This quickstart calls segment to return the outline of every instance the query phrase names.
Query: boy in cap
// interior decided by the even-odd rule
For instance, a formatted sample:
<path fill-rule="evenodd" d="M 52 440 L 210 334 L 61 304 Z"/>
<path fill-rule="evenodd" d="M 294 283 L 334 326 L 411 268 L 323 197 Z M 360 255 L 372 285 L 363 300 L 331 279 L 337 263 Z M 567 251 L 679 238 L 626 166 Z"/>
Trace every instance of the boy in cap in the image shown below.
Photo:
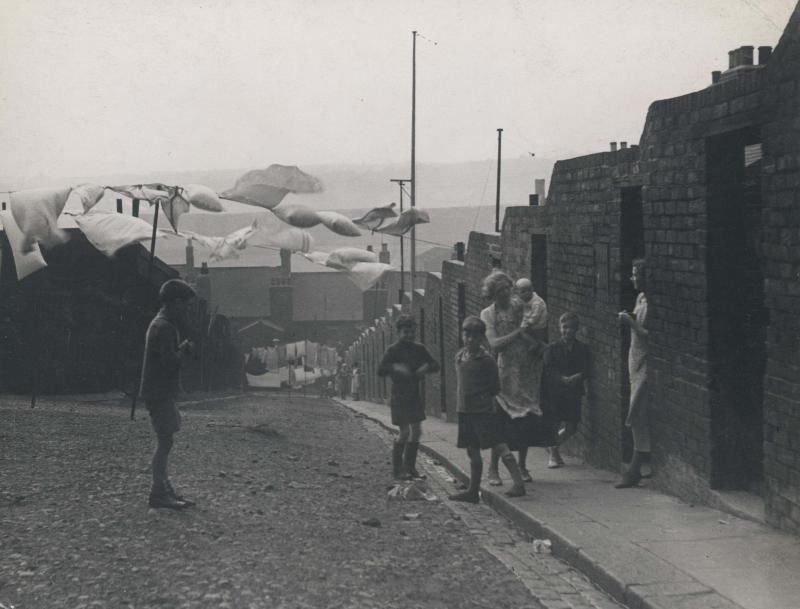
<path fill-rule="evenodd" d="M 180 430 L 181 422 L 180 413 L 174 401 L 179 389 L 180 367 L 185 356 L 193 346 L 190 340 L 180 341 L 178 326 L 184 321 L 189 301 L 195 297 L 195 291 L 184 281 L 173 279 L 162 284 L 159 292 L 160 310 L 151 322 L 147 330 L 140 393 L 145 402 L 157 440 L 157 445 L 152 461 L 152 473 L 153 481 L 148 504 L 153 508 L 163 508 L 180 509 L 194 504 L 176 493 L 168 478 L 168 457 L 173 444 L 173 434 Z"/>
<path fill-rule="evenodd" d="M 457 447 L 466 448 L 470 461 L 470 477 L 468 489 L 463 492 L 449 496 L 449 500 L 478 503 L 483 464 L 480 450 L 490 448 L 496 451 L 511 475 L 514 483 L 513 487 L 504 494 L 510 497 L 525 496 L 525 488 L 520 468 L 503 437 L 503 420 L 497 413 L 494 397 L 500 392 L 500 382 L 497 363 L 482 345 L 486 340 L 486 325 L 479 317 L 468 316 L 462 325 L 464 347 L 456 354 L 458 432 Z"/>
<path fill-rule="evenodd" d="M 559 446 L 576 433 L 581 417 L 581 402 L 591 376 L 591 358 L 588 346 L 576 338 L 579 327 L 579 316 L 573 312 L 566 312 L 559 318 L 560 340 L 553 343 L 545 350 L 543 370 L 543 395 L 549 415 L 560 425 L 563 421 L 564 427 L 558 431 L 558 443 L 550 448 L 549 468 L 557 468 L 563 466 L 564 462 L 560 454 Z"/>
<path fill-rule="evenodd" d="M 416 324 L 414 317 L 407 314 L 401 314 L 396 321 L 398 340 L 387 348 L 377 370 L 378 376 L 391 378 L 392 384 L 390 403 L 392 423 L 399 427 L 399 434 L 393 445 L 392 458 L 393 475 L 396 479 L 423 478 L 415 467 L 421 433 L 421 422 L 426 418 L 419 384 L 425 374 L 438 372 L 440 367 L 423 344 L 415 342 Z"/>

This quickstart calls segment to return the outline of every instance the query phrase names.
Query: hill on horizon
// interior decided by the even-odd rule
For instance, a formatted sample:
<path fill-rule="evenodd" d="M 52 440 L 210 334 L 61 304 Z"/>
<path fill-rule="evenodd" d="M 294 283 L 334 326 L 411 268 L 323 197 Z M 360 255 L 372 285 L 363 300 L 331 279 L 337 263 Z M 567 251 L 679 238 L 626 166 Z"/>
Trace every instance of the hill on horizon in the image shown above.
<path fill-rule="evenodd" d="M 341 210 L 373 207 L 399 201 L 399 187 L 389 179 L 408 178 L 410 170 L 408 164 L 336 164 L 300 167 L 305 171 L 319 178 L 326 188 L 322 193 L 311 195 L 290 195 L 291 200 L 308 204 L 317 209 Z M 431 208 L 495 204 L 496 195 L 496 159 L 456 163 L 417 163 L 416 205 L 423 208 Z M 83 183 L 118 185 L 158 182 L 169 184 L 204 184 L 219 192 L 231 187 L 237 178 L 253 167 L 241 169 L 199 170 L 191 171 L 158 171 L 61 178 L 43 176 L 14 180 L 0 177 L 0 191 L 72 185 Z M 502 160 L 501 170 L 501 205 L 527 205 L 527 195 L 534 192 L 534 180 L 541 177 L 549 181 L 554 161 L 526 156 Z M 247 206 L 228 201 L 225 206 L 231 212 L 252 210 Z M 404 194 L 404 203 L 408 205 L 408 196 Z"/>

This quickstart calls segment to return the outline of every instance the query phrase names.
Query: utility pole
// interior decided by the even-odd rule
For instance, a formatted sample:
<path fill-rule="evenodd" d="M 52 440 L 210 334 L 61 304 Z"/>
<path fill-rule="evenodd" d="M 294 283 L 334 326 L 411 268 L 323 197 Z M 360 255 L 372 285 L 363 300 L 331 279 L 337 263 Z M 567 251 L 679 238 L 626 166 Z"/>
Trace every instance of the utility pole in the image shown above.
<path fill-rule="evenodd" d="M 416 45 L 417 31 L 412 31 L 412 95 L 411 142 L 410 203 L 411 208 L 415 208 L 416 200 L 415 193 L 416 187 L 415 154 L 416 98 Z M 416 270 L 416 229 L 412 226 L 411 233 L 411 245 L 410 249 L 411 263 L 411 302 L 413 307 L 414 295 L 414 286 Z"/>
<path fill-rule="evenodd" d="M 398 303 L 402 305 L 402 301 L 405 290 L 405 277 L 404 254 L 404 242 L 405 238 L 404 235 L 400 235 L 400 270 L 401 274 L 400 279 L 400 288 L 398 298 Z M 399 206 L 401 215 L 404 209 L 403 205 L 404 184 L 410 181 L 409 179 L 390 179 L 390 182 L 398 183 L 400 188 L 400 193 Z"/>
<path fill-rule="evenodd" d="M 501 157 L 502 127 L 497 129 L 498 134 L 497 173 L 496 200 L 496 212 L 495 231 L 499 233 L 500 231 L 500 200 L 501 178 Z"/>

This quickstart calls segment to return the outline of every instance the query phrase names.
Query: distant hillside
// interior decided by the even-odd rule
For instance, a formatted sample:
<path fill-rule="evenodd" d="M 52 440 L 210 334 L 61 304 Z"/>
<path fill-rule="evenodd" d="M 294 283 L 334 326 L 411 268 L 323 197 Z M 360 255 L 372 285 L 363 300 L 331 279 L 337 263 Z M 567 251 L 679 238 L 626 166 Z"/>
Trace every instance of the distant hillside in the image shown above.
<path fill-rule="evenodd" d="M 399 200 L 399 187 L 388 180 L 395 178 L 409 178 L 409 164 L 377 165 L 327 165 L 300 167 L 323 181 L 325 191 L 316 195 L 290 195 L 293 200 L 305 202 L 319 209 L 344 209 L 367 208 Z M 494 204 L 496 196 L 496 159 L 462 163 L 420 163 L 417 167 L 417 206 L 429 208 Z M 159 182 L 170 184 L 201 183 L 219 191 L 230 188 L 237 178 L 250 168 L 219 170 L 139 173 L 61 178 L 39 176 L 25 180 L 12 180 L 0 176 L 0 190 L 12 190 L 76 184 L 85 182 L 113 185 Z M 554 161 L 527 157 L 503 160 L 501 171 L 502 182 L 501 200 L 504 205 L 526 205 L 528 194 L 534 191 L 534 178 L 544 178 L 549 181 Z M 230 203 L 231 211 L 246 211 L 238 204 Z M 292 163 L 284 159 L 279 162 Z"/>

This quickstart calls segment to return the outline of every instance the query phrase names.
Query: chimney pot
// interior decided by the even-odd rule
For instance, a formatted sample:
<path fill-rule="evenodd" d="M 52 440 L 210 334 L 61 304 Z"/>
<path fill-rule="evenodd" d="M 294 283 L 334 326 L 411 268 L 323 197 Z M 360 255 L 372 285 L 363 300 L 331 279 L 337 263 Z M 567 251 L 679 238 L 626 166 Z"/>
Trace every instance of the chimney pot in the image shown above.
<path fill-rule="evenodd" d="M 388 249 L 388 244 L 382 242 L 381 246 L 381 250 L 379 253 L 379 262 L 386 264 L 390 264 L 390 253 Z"/>
<path fill-rule="evenodd" d="M 116 201 L 116 209 L 117 213 L 123 213 L 123 202 L 121 198 L 117 198 Z"/>
<path fill-rule="evenodd" d="M 620 149 L 627 149 L 628 145 L 626 141 L 621 141 L 620 144 Z"/>
<path fill-rule="evenodd" d="M 617 142 L 610 142 L 610 151 L 615 152 L 613 151 L 617 151 Z"/>
<path fill-rule="evenodd" d="M 737 63 L 737 50 L 732 50 L 728 52 L 729 58 L 729 69 L 732 69 L 736 67 Z"/>
<path fill-rule="evenodd" d="M 529 206 L 538 206 L 539 204 L 539 195 L 537 194 L 529 194 Z"/>
<path fill-rule="evenodd" d="M 721 71 L 713 71 L 712 74 L 712 84 L 714 84 L 718 83 L 721 79 Z"/>
<path fill-rule="evenodd" d="M 742 46 L 739 50 L 740 54 L 739 59 L 739 65 L 748 66 L 753 65 L 753 54 L 754 46 Z"/>
<path fill-rule="evenodd" d="M 769 60 L 771 56 L 772 50 L 772 46 L 758 46 L 758 64 L 762 65 L 766 64 Z"/>
<path fill-rule="evenodd" d="M 454 247 L 455 251 L 456 260 L 464 262 L 465 252 L 465 246 L 464 242 L 457 242 Z"/>
<path fill-rule="evenodd" d="M 208 263 L 206 262 L 202 262 L 201 265 L 200 274 L 205 275 L 209 274 L 209 270 Z"/>
<path fill-rule="evenodd" d="M 133 217 L 139 217 L 139 215 L 140 203 L 138 198 L 134 198 L 133 200 L 132 198 L 132 213 Z"/>

